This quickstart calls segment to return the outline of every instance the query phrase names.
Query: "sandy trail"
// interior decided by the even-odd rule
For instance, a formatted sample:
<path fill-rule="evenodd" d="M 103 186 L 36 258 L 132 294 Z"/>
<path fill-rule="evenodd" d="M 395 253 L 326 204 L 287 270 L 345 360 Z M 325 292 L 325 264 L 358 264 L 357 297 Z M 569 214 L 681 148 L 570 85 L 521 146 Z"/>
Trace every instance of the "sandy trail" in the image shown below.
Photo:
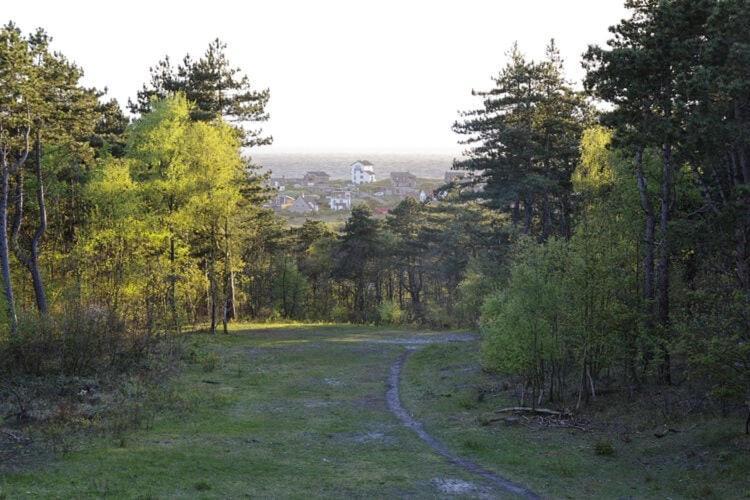
<path fill-rule="evenodd" d="M 399 389 L 402 369 L 408 358 L 419 346 L 435 343 L 470 341 L 475 340 L 475 336 L 463 335 L 426 340 L 422 338 L 413 340 L 403 339 L 397 343 L 407 345 L 406 349 L 391 367 L 390 371 L 386 398 L 389 409 L 403 425 L 417 434 L 419 438 L 432 448 L 435 452 L 456 466 L 481 477 L 502 491 L 526 498 L 534 499 L 541 498 L 532 491 L 497 474 L 468 459 L 461 457 L 453 452 L 441 442 L 426 431 L 421 423 L 415 420 L 404 407 L 401 402 Z"/>

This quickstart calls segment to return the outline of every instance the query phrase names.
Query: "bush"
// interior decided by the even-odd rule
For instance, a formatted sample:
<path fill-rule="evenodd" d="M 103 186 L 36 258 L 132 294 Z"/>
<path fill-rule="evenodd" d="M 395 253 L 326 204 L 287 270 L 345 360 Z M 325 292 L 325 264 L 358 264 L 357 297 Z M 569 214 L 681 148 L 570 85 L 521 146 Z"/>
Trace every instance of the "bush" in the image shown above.
<path fill-rule="evenodd" d="M 97 306 L 73 307 L 67 309 L 62 313 L 41 317 L 35 314 L 20 317 L 17 332 L 0 341 L 0 369 L 8 375 L 32 375 L 37 376 L 55 374 L 80 376 L 123 371 L 143 360 L 152 344 L 152 338 L 136 331 L 128 330 L 124 322 L 110 310 Z"/>
<path fill-rule="evenodd" d="M 398 303 L 395 301 L 384 300 L 377 308 L 379 322 L 385 324 L 397 325 L 402 323 L 404 319 L 404 314 Z"/>
<path fill-rule="evenodd" d="M 336 305 L 331 312 L 331 319 L 335 322 L 340 323 L 344 323 L 349 321 L 349 311 L 345 306 L 341 305 Z"/>
<path fill-rule="evenodd" d="M 596 455 L 605 456 L 610 456 L 614 455 L 615 451 L 614 447 L 611 441 L 606 439 L 598 441 L 594 444 L 594 451 Z"/>

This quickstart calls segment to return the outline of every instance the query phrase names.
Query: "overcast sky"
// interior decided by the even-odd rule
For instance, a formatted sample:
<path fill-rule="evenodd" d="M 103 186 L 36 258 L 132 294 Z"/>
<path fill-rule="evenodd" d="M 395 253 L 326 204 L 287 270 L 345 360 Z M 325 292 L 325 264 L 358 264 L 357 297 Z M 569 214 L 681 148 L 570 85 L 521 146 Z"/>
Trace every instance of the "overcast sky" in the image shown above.
<path fill-rule="evenodd" d="M 530 57 L 540 58 L 548 38 L 555 37 L 565 58 L 570 79 L 581 81 L 580 56 L 589 43 L 603 43 L 608 37 L 607 27 L 624 17 L 623 0 L 399 0 L 357 1 L 353 0 L 181 1 L 135 0 L 112 2 L 72 0 L 3 2 L 1 17 L 15 21 L 25 32 L 41 25 L 54 37 L 54 46 L 85 69 L 87 83 L 105 88 L 124 105 L 148 77 L 148 68 L 166 54 L 178 61 L 186 53 L 200 55 L 215 36 L 228 43 L 229 59 L 245 70 L 257 86 L 271 88 L 270 121 L 264 128 L 274 135 L 274 145 L 263 152 L 459 152 L 451 126 L 459 110 L 475 106 L 470 89 L 485 88 L 504 61 L 506 51 L 515 39 Z"/>

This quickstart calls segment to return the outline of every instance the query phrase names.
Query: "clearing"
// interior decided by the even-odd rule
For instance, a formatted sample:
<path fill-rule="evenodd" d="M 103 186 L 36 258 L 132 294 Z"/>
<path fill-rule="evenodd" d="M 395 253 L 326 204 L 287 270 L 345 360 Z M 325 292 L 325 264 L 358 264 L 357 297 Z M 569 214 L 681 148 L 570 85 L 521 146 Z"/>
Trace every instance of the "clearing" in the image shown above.
<path fill-rule="evenodd" d="M 471 334 L 429 332 L 350 326 L 243 326 L 224 336 L 192 335 L 186 345 L 193 360 L 173 383 L 178 399 L 169 411 L 159 411 L 147 425 L 122 437 L 90 438 L 76 448 L 53 459 L 47 458 L 0 478 L 0 498 L 37 497 L 187 498 L 288 497 L 453 497 L 479 498 L 530 497 L 634 497 L 741 496 L 750 492 L 747 472 L 750 456 L 741 443 L 733 446 L 739 424 L 732 419 L 691 425 L 691 433 L 671 434 L 661 439 L 633 434 L 627 443 L 614 442 L 612 454 L 598 456 L 593 450 L 602 432 L 482 422 L 483 415 L 501 406 L 508 394 L 478 389 L 495 382 L 479 370 L 477 338 Z"/>

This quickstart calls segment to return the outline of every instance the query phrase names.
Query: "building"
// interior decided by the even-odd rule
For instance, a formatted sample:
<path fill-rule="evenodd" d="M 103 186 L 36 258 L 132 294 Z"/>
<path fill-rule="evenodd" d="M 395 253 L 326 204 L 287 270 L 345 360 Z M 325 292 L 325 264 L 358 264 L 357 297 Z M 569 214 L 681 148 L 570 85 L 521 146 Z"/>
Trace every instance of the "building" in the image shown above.
<path fill-rule="evenodd" d="M 293 197 L 286 195 L 277 195 L 269 204 L 270 208 L 276 210 L 280 210 L 285 209 L 291 207 L 295 200 Z"/>
<path fill-rule="evenodd" d="M 290 212 L 301 213 L 313 213 L 318 212 L 319 208 L 317 204 L 312 201 L 305 198 L 303 194 L 293 202 L 289 208 Z"/>
<path fill-rule="evenodd" d="M 321 171 L 310 171 L 305 174 L 303 178 L 304 183 L 308 186 L 314 186 L 328 183 L 330 179 L 330 175 L 328 173 Z"/>
<path fill-rule="evenodd" d="M 347 191 L 334 191 L 331 195 L 329 199 L 329 205 L 331 210 L 350 210 L 352 203 L 351 192 Z"/>
<path fill-rule="evenodd" d="M 373 164 L 368 161 L 359 160 L 351 164 L 351 180 L 353 184 L 358 185 L 364 183 L 370 183 L 375 182 L 376 178 L 375 177 L 374 168 Z"/>
<path fill-rule="evenodd" d="M 392 172 L 390 175 L 393 187 L 404 188 L 411 188 L 413 189 L 417 187 L 417 177 L 409 172 Z"/>
<path fill-rule="evenodd" d="M 267 184 L 268 186 L 269 187 L 278 191 L 284 191 L 285 187 L 286 181 L 284 177 L 280 177 L 282 178 L 270 178 L 270 179 Z"/>

